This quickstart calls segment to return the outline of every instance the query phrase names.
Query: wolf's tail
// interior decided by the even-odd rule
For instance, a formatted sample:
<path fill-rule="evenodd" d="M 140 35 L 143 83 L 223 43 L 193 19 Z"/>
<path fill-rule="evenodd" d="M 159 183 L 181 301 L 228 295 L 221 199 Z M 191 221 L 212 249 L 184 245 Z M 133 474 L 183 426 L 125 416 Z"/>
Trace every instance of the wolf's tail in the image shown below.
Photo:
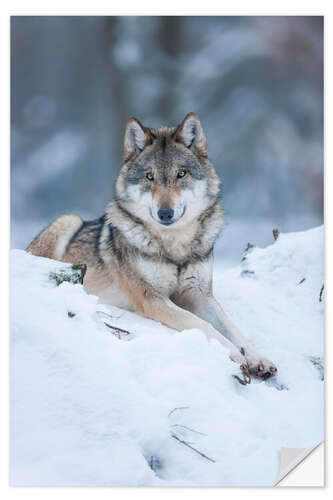
<path fill-rule="evenodd" d="M 34 255 L 45 257 L 57 260 L 61 260 L 65 252 L 66 248 L 72 237 L 80 228 L 83 224 L 81 217 L 74 215 L 62 215 L 39 233 L 29 245 L 25 251 L 29 252 Z"/>

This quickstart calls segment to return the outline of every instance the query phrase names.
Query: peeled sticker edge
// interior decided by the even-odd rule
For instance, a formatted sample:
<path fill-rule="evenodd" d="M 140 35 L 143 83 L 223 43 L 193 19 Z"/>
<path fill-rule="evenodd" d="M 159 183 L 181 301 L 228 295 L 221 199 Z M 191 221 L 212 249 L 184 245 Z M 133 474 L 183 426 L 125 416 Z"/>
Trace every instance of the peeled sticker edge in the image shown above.
<path fill-rule="evenodd" d="M 298 448 L 280 447 L 280 461 L 279 476 L 277 481 L 274 486 L 278 485 L 278 483 L 292 471 L 300 463 L 322 443 L 319 443 L 314 446 L 309 448 Z"/>

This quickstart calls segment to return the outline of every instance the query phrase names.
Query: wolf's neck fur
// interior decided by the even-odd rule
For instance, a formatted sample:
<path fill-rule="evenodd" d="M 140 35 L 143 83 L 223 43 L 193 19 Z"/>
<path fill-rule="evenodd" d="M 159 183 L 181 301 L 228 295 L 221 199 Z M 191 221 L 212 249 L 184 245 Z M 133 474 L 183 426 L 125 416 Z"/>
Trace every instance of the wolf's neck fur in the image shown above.
<path fill-rule="evenodd" d="M 185 226 L 172 228 L 159 228 L 154 225 L 149 226 L 124 209 L 117 201 L 113 201 L 106 207 L 106 223 L 117 229 L 117 231 L 125 241 L 127 248 L 131 248 L 137 252 L 153 257 L 162 258 L 180 264 L 192 260 L 199 259 L 203 259 L 211 252 L 217 237 L 223 225 L 222 209 L 218 201 L 205 211 L 196 219 Z"/>

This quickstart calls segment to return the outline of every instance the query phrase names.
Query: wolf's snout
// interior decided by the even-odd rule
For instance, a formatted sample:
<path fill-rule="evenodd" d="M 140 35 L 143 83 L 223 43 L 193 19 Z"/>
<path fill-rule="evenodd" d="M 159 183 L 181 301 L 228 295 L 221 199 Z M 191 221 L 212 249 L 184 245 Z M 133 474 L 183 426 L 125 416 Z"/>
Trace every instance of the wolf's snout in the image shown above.
<path fill-rule="evenodd" d="M 158 210 L 158 216 L 162 224 L 163 224 L 167 225 L 172 223 L 172 221 L 174 214 L 174 210 L 168 207 L 166 208 L 162 208 Z"/>

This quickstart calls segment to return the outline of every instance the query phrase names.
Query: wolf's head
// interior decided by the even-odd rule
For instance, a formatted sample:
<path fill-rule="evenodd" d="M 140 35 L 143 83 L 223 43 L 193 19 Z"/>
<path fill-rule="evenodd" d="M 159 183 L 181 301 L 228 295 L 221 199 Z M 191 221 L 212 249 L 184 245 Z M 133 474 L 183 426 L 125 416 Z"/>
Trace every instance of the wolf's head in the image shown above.
<path fill-rule="evenodd" d="M 129 120 L 126 127 L 124 144 L 125 154 L 125 161 L 116 184 L 116 196 L 123 208 L 147 224 L 152 224 L 162 229 L 188 224 L 199 217 L 212 207 L 217 202 L 220 191 L 220 181 L 212 165 L 208 159 L 206 148 L 206 138 L 200 121 L 196 114 L 189 112 L 178 127 L 172 128 L 160 128 L 156 130 L 145 127 L 135 117 Z"/>

